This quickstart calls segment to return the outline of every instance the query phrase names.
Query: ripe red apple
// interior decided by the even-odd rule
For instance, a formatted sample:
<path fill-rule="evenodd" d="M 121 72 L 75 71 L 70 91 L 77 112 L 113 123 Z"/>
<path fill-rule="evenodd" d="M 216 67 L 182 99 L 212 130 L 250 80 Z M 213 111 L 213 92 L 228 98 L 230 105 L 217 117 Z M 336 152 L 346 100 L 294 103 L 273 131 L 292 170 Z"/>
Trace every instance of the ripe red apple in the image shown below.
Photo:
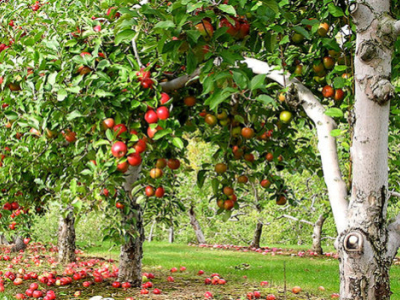
<path fill-rule="evenodd" d="M 154 110 L 151 109 L 147 111 L 145 115 L 145 119 L 147 123 L 151 124 L 156 123 L 158 122 L 158 118 L 159 118 L 157 114 Z"/>
<path fill-rule="evenodd" d="M 29 288 L 32 290 L 37 290 L 38 288 L 38 284 L 36 283 L 32 283 Z"/>
<path fill-rule="evenodd" d="M 160 102 L 163 106 L 165 104 L 170 100 L 170 96 L 166 93 L 161 93 L 161 97 Z"/>
<path fill-rule="evenodd" d="M 228 19 L 225 18 L 220 21 L 219 26 L 220 28 L 225 27 L 227 27 L 228 28 L 227 33 L 233 37 L 236 37 L 240 29 L 240 25 L 239 21 L 235 18 L 231 18 L 234 20 L 235 24 L 236 25 L 232 25 Z"/>
<path fill-rule="evenodd" d="M 329 86 L 331 85 L 327 85 L 323 88 L 322 93 L 322 94 L 325 98 L 329 98 L 333 96 L 334 96 L 334 91 L 333 87 Z"/>
<path fill-rule="evenodd" d="M 260 182 L 262 183 L 260 183 L 263 188 L 269 188 L 271 184 L 271 182 L 267 179 L 265 179 Z"/>
<path fill-rule="evenodd" d="M 206 291 L 204 295 L 205 299 L 212 299 L 213 297 L 212 293 L 209 291 L 207 291 L 207 293 Z"/>
<path fill-rule="evenodd" d="M 150 172 L 150 177 L 154 179 L 160 178 L 163 174 L 163 171 L 162 170 L 157 168 L 153 168 Z"/>
<path fill-rule="evenodd" d="M 179 270 L 175 267 L 174 267 L 172 268 L 171 268 L 170 272 L 173 273 L 178 271 Z"/>
<path fill-rule="evenodd" d="M 170 282 L 174 282 L 174 278 L 172 276 L 168 276 L 167 281 Z"/>
<path fill-rule="evenodd" d="M 145 189 L 146 196 L 150 197 L 154 196 L 155 192 L 153 187 L 151 186 L 147 186 Z"/>
<path fill-rule="evenodd" d="M 162 187 L 158 187 L 155 192 L 155 196 L 159 198 L 162 198 L 164 196 L 165 192 L 164 188 Z"/>
<path fill-rule="evenodd" d="M 131 287 L 131 284 L 129 282 L 126 282 L 122 283 L 122 288 L 126 290 L 127 289 Z"/>
<path fill-rule="evenodd" d="M 139 166 L 141 164 L 142 160 L 142 159 L 139 153 L 131 153 L 133 154 L 129 154 L 127 158 L 128 163 L 132 166 Z"/>
<path fill-rule="evenodd" d="M 168 108 L 164 106 L 159 107 L 156 111 L 156 113 L 159 119 L 164 120 L 168 119 L 170 114 Z"/>
<path fill-rule="evenodd" d="M 102 126 L 104 130 L 108 129 L 112 129 L 115 125 L 115 122 L 113 118 L 109 118 L 105 119 L 102 123 Z M 121 123 L 120 125 L 122 125 Z"/>
<path fill-rule="evenodd" d="M 149 294 L 149 291 L 146 289 L 141 289 L 140 294 Z"/>
<path fill-rule="evenodd" d="M 172 170 L 174 170 L 179 169 L 180 165 L 180 161 L 177 159 L 169 159 L 167 163 L 168 167 Z"/>
<path fill-rule="evenodd" d="M 198 273 L 198 275 L 203 275 L 204 273 L 204 271 L 203 270 L 199 270 Z"/>
<path fill-rule="evenodd" d="M 18 300 L 25 299 L 25 296 L 23 294 L 19 293 L 15 295 L 15 298 Z"/>
<path fill-rule="evenodd" d="M 162 293 L 162 291 L 160 289 L 156 288 L 152 291 L 154 292 L 152 293 L 157 295 Z"/>
<path fill-rule="evenodd" d="M 273 294 L 269 294 L 268 296 L 267 294 L 266 300 L 276 300 L 276 298 Z"/>
<path fill-rule="evenodd" d="M 143 139 L 139 139 L 135 145 L 134 146 L 135 151 L 138 153 L 143 153 L 146 149 L 147 148 L 146 141 Z"/>
<path fill-rule="evenodd" d="M 68 129 L 67 129 L 65 134 L 64 132 L 64 136 L 67 142 L 72 143 L 76 141 L 76 133 L 71 131 L 72 130 Z"/>
<path fill-rule="evenodd" d="M 117 133 L 116 137 L 118 137 L 125 132 L 127 132 L 127 127 L 123 124 L 118 124 L 114 126 L 113 127 L 113 131 Z"/>
<path fill-rule="evenodd" d="M 261 293 L 259 291 L 255 291 L 253 292 L 254 298 L 258 299 L 261 298 Z"/>
<path fill-rule="evenodd" d="M 42 291 L 38 290 L 35 290 L 32 295 L 33 298 L 39 298 L 43 297 L 43 295 Z"/>
<path fill-rule="evenodd" d="M 295 294 L 296 294 L 300 293 L 301 289 L 299 286 L 296 286 L 292 288 L 292 292 Z"/>
<path fill-rule="evenodd" d="M 100 32 L 101 30 L 101 25 L 97 25 L 95 26 L 94 26 L 93 30 L 96 32 Z"/>
<path fill-rule="evenodd" d="M 121 283 L 116 281 L 112 283 L 112 287 L 117 288 L 121 287 Z"/>
<path fill-rule="evenodd" d="M 206 20 L 202 19 L 201 23 L 197 24 L 195 27 L 206 40 L 209 40 L 213 35 L 214 29 L 211 23 Z"/>
<path fill-rule="evenodd" d="M 180 268 L 181 273 L 182 272 L 186 271 L 186 267 L 182 266 Z"/>
<path fill-rule="evenodd" d="M 165 158 L 161 158 L 157 160 L 156 164 L 156 168 L 163 169 L 167 166 L 167 160 Z"/>
<path fill-rule="evenodd" d="M 119 209 L 123 209 L 124 208 L 124 204 L 120 203 L 121 202 L 116 202 L 116 207 Z"/>
<path fill-rule="evenodd" d="M 263 286 L 268 286 L 269 284 L 269 282 L 267 281 L 262 281 L 260 285 Z"/>
<path fill-rule="evenodd" d="M 112 155 L 117 158 L 121 158 L 125 156 L 128 150 L 126 144 L 123 142 L 119 141 L 114 143 L 111 149 Z"/>

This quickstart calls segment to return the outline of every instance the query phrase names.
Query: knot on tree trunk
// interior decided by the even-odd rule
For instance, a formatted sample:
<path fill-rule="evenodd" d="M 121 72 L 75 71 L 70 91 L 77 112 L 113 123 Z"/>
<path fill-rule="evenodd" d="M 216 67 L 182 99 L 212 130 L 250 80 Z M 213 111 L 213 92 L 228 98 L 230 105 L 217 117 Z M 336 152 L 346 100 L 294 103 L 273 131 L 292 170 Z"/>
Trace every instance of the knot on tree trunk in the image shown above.
<path fill-rule="evenodd" d="M 297 108 L 303 104 L 303 102 L 304 101 L 300 100 L 298 87 L 297 86 L 297 85 L 293 83 L 288 86 L 288 90 L 285 96 L 285 101 L 288 105 L 292 107 Z"/>
<path fill-rule="evenodd" d="M 385 105 L 390 99 L 394 96 L 395 90 L 388 77 L 382 76 L 373 76 L 360 80 L 360 84 L 364 87 L 366 94 L 368 98 L 376 103 L 381 106 Z"/>

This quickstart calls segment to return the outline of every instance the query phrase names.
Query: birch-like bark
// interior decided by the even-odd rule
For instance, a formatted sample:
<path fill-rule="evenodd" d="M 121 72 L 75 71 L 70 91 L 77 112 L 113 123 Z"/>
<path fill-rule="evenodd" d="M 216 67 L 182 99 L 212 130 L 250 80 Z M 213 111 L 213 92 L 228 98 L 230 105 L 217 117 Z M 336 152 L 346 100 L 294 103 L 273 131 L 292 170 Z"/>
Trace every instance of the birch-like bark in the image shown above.
<path fill-rule="evenodd" d="M 168 238 L 169 243 L 174 243 L 175 238 L 174 227 L 172 224 L 169 229 L 169 240 Z"/>
<path fill-rule="evenodd" d="M 144 235 L 143 214 L 141 206 L 136 202 L 136 198 L 132 197 L 131 193 L 133 185 L 138 179 L 141 170 L 141 166 L 136 167 L 130 167 L 125 177 L 125 181 L 123 187 L 127 195 L 126 203 L 129 203 L 130 207 L 130 212 L 126 215 L 124 211 L 121 212 L 122 218 L 122 226 L 129 226 L 129 233 L 130 235 L 127 242 L 121 247 L 118 281 L 131 283 L 133 287 L 140 287 L 142 282 L 142 276 L 141 272 L 142 264 Z"/>
<path fill-rule="evenodd" d="M 153 240 L 154 233 L 157 222 L 154 220 L 152 223 L 149 234 L 147 241 L 150 242 L 154 241 Z"/>
<path fill-rule="evenodd" d="M 67 209 L 71 211 L 65 216 L 67 217 L 61 216 L 60 217 L 58 236 L 58 259 L 61 264 L 65 264 L 70 263 L 75 261 L 76 257 L 75 252 L 76 246 L 75 242 L 76 237 L 75 232 L 75 218 L 71 208 Z"/>
<path fill-rule="evenodd" d="M 206 244 L 206 240 L 201 228 L 200 224 L 197 219 L 196 216 L 193 205 L 189 210 L 190 224 L 191 224 L 196 236 L 197 242 L 200 244 Z"/>

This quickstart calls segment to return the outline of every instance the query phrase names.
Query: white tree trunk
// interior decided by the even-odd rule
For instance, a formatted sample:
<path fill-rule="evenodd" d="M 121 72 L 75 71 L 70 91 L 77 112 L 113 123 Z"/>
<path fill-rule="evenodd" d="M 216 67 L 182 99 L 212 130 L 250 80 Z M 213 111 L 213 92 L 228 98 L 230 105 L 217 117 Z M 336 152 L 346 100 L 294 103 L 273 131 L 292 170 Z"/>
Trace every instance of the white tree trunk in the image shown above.
<path fill-rule="evenodd" d="M 71 208 L 68 208 L 69 212 L 66 217 L 60 216 L 58 236 L 58 258 L 60 263 L 65 264 L 75 261 L 76 256 L 75 253 L 76 246 L 75 241 L 75 218 Z"/>
<path fill-rule="evenodd" d="M 122 218 L 122 225 L 128 227 L 131 235 L 125 244 L 121 246 L 118 281 L 125 282 L 130 282 L 135 287 L 140 287 L 142 280 L 141 268 L 142 266 L 143 248 L 142 248 L 145 237 L 144 237 L 143 214 L 142 209 L 139 204 L 136 203 L 136 199 L 131 194 L 132 186 L 137 180 L 140 174 L 141 166 L 136 167 L 130 167 L 126 174 L 124 186 L 123 185 L 127 197 L 126 201 L 130 206 L 130 211 L 127 215 L 124 211 L 121 212 Z"/>
<path fill-rule="evenodd" d="M 323 225 L 326 219 L 324 215 L 322 215 L 324 214 L 320 215 L 318 219 L 313 226 L 314 226 L 312 238 L 312 251 L 317 253 L 320 255 L 324 254 L 323 253 L 323 250 L 321 244 L 322 231 Z"/>
<path fill-rule="evenodd" d="M 154 220 L 152 223 L 149 234 L 148 238 L 148 242 L 152 242 L 153 240 L 154 233 L 157 222 Z"/>
<path fill-rule="evenodd" d="M 174 231 L 174 227 L 173 224 L 172 224 L 169 229 L 169 243 L 174 243 L 175 237 Z"/>
<path fill-rule="evenodd" d="M 196 215 L 193 207 L 192 205 L 189 211 L 190 221 L 190 223 L 194 230 L 196 235 L 197 241 L 200 244 L 205 244 L 206 242 L 206 240 L 201 228 L 201 227 L 196 217 Z"/>

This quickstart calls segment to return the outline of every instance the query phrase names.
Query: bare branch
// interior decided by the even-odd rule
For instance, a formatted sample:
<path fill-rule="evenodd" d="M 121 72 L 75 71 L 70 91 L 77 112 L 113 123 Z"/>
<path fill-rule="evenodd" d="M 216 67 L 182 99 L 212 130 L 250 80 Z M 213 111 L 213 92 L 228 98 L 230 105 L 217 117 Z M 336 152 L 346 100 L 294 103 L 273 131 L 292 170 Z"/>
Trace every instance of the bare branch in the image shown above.
<path fill-rule="evenodd" d="M 162 87 L 163 91 L 167 93 L 176 90 L 180 89 L 186 86 L 186 84 L 190 81 L 194 80 L 200 73 L 200 67 L 193 72 L 193 73 L 189 75 L 185 75 L 172 80 L 167 82 L 163 82 L 159 85 Z"/>
<path fill-rule="evenodd" d="M 335 138 L 330 135 L 331 131 L 337 127 L 333 119 L 325 114 L 325 109 L 313 93 L 297 80 L 290 78 L 290 74 L 284 75 L 278 70 L 264 62 L 250 58 L 245 58 L 244 62 L 256 74 L 266 74 L 268 78 L 278 83 L 283 86 L 285 82 L 289 85 L 295 85 L 298 91 L 299 99 L 305 111 L 314 123 L 316 127 L 319 141 L 318 147 L 321 155 L 322 165 L 325 181 L 328 189 L 330 201 L 337 228 L 339 233 L 345 230 L 347 223 L 347 211 L 348 207 L 347 196 L 347 188 L 342 176 L 338 159 L 336 142 Z"/>
<path fill-rule="evenodd" d="M 141 61 L 140 58 L 137 47 L 136 42 L 136 40 L 138 36 L 138 34 L 136 34 L 134 38 L 132 40 L 132 46 L 134 51 L 135 57 L 140 68 L 143 68 L 144 66 Z"/>
<path fill-rule="evenodd" d="M 313 226 L 315 225 L 311 222 L 306 220 L 300 219 L 297 218 L 289 215 L 284 214 L 286 215 L 282 215 L 282 217 L 293 220 L 297 222 L 305 223 L 306 224 L 312 226 Z"/>
<path fill-rule="evenodd" d="M 388 229 L 388 240 L 387 253 L 387 257 L 393 258 L 396 256 L 398 249 L 400 246 L 400 213 L 393 222 L 389 224 Z"/>

